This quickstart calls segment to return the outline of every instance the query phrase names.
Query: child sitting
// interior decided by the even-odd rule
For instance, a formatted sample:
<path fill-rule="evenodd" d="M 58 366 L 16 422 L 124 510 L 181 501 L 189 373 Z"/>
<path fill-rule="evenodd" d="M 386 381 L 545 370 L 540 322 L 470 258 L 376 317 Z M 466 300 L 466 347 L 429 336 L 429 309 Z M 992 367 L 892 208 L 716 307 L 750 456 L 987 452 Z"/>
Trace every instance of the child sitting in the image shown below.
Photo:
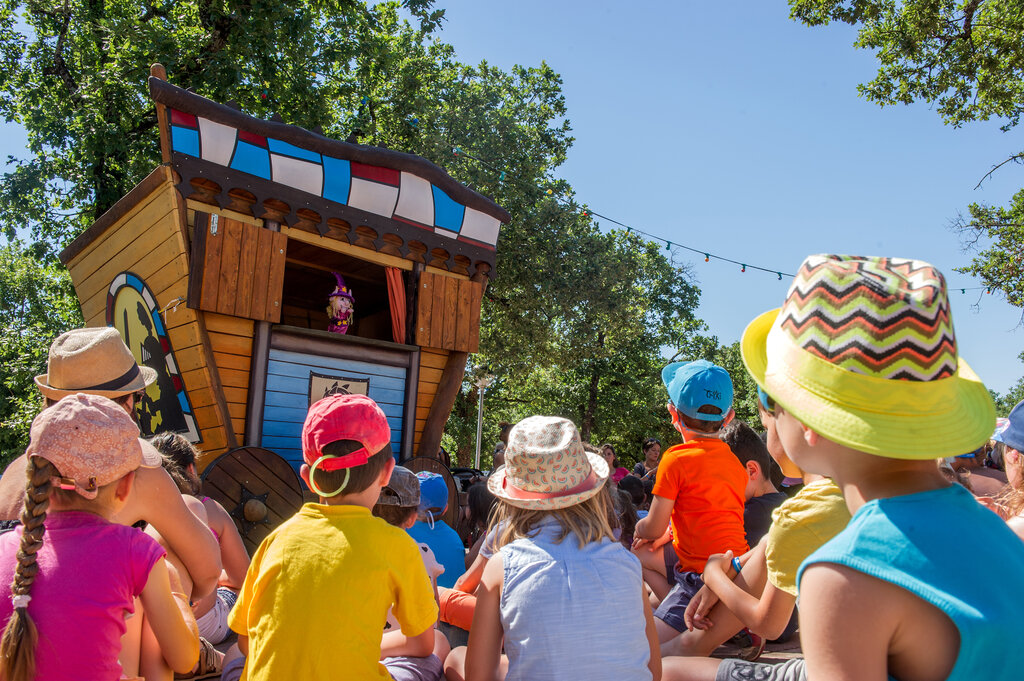
<path fill-rule="evenodd" d="M 668 409 L 674 425 L 683 438 L 683 443 L 666 450 L 659 466 L 650 513 L 636 525 L 634 550 L 654 546 L 665 533 L 671 520 L 674 548 L 678 558 L 674 571 L 675 584 L 654 613 L 660 641 L 665 642 L 685 630 L 684 613 L 690 600 L 703 585 L 701 575 L 709 556 L 731 550 L 737 555 L 747 551 L 743 525 L 743 508 L 748 475 L 729 448 L 717 436 L 719 429 L 735 415 L 731 408 L 733 393 L 732 381 L 725 370 L 708 361 L 670 363 L 661 374 L 670 398 Z"/>
<path fill-rule="evenodd" d="M 492 475 L 487 484 L 500 501 L 498 517 L 500 551 L 486 564 L 467 648 L 455 648 L 445 666 L 449 681 L 468 679 L 573 679 L 629 681 L 660 677 L 660 663 L 653 623 L 643 590 L 639 563 L 614 539 L 608 523 L 608 495 L 601 493 L 610 473 L 602 456 L 585 453 L 574 425 L 565 419 L 537 416 L 518 423 L 511 431 L 504 467 Z"/>
<path fill-rule="evenodd" d="M 1002 448 L 1002 460 L 1009 483 L 1007 490 L 997 499 L 998 510 L 1005 519 L 1010 528 L 1024 540 L 1024 400 L 1011 409 L 1006 426 L 993 437 Z"/>
<path fill-rule="evenodd" d="M 453 588 L 458 577 L 465 571 L 465 547 L 457 532 L 440 517 L 448 510 L 449 490 L 444 478 L 433 472 L 419 472 L 417 476 L 420 488 L 420 501 L 418 519 L 407 531 L 415 541 L 429 546 L 443 567 L 445 572 L 438 579 L 438 587 Z"/>
<path fill-rule="evenodd" d="M 304 462 L 299 474 L 321 503 L 305 503 L 298 513 L 269 534 L 254 554 L 239 600 L 229 617 L 231 628 L 239 634 L 239 646 L 246 655 L 244 675 L 251 680 L 352 678 L 361 680 L 408 681 L 438 680 L 441 672 L 441 661 L 432 655 L 435 643 L 434 628 L 438 610 L 419 549 L 407 533 L 370 514 L 395 465 L 390 446 L 391 431 L 386 416 L 373 400 L 363 395 L 332 395 L 311 405 L 301 435 Z M 401 627 L 401 634 L 382 646 L 381 634 L 390 607 Z M 235 678 L 241 661 L 226 662 L 223 679 Z"/>
<path fill-rule="evenodd" d="M 79 394 L 68 396 L 41 412 L 32 423 L 27 453 L 29 460 L 21 527 L 0 537 L 0 580 L 10 585 L 11 598 L 0 599 L 0 618 L 5 627 L 0 647 L 0 676 L 9 681 L 64 678 L 108 680 L 122 677 L 118 658 L 127 615 L 134 613 L 134 598 L 139 597 L 165 660 L 175 671 L 188 672 L 199 657 L 199 642 L 192 613 L 175 575 L 172 581 L 161 546 L 136 528 L 111 523 L 111 517 L 124 506 L 133 486 L 135 470 L 142 466 L 159 467 L 160 455 L 147 443 L 138 439 L 139 431 L 131 417 L 109 398 Z"/>
<path fill-rule="evenodd" d="M 748 546 L 754 547 L 767 532 L 772 520 L 772 512 L 789 497 L 778 491 L 769 478 L 772 462 L 769 452 L 761 438 L 744 422 L 736 420 L 722 428 L 720 437 L 729 447 L 746 469 L 748 477 L 744 510 L 744 527 Z"/>
<path fill-rule="evenodd" d="M 718 679 L 748 678 L 875 679 L 1011 680 L 1020 678 L 1024 651 L 1018 640 L 1020 612 L 1024 612 L 1024 591 L 1001 580 L 962 578 L 965 556 L 975 565 L 996 566 L 1004 575 L 1024 575 L 1024 546 L 998 517 L 977 503 L 968 491 L 943 479 L 934 459 L 973 450 L 990 437 L 995 416 L 991 396 L 966 362 L 959 358 L 944 277 L 930 264 L 912 260 L 823 255 L 805 259 L 782 307 L 759 316 L 746 328 L 741 345 L 743 362 L 759 386 L 774 399 L 778 434 L 788 454 L 799 467 L 835 479 L 853 516 L 848 526 L 802 563 L 797 578 L 800 594 L 801 643 L 806 658 L 768 668 L 729 659 L 715 670 Z"/>
<path fill-rule="evenodd" d="M 683 618 L 688 629 L 679 637 L 662 645 L 662 655 L 707 656 L 743 628 L 754 634 L 750 648 L 742 656 L 750 661 L 759 657 L 766 640 L 784 637 L 795 628 L 796 578 L 799 566 L 808 556 L 845 528 L 851 517 L 840 490 L 832 481 L 822 476 L 803 472 L 789 459 L 778 438 L 774 402 L 759 389 L 759 414 L 772 448 L 769 452 L 780 468 L 799 481 L 797 494 L 783 502 L 774 512 L 767 536 L 733 564 L 731 552 L 710 558 L 704 572 L 705 585 L 688 606 Z M 677 660 L 666 661 L 666 668 L 677 672 L 688 667 Z M 735 569 L 742 565 L 742 575 Z"/>
<path fill-rule="evenodd" d="M 250 562 L 245 546 L 234 522 L 222 505 L 209 497 L 204 496 L 199 499 L 206 512 L 206 522 L 218 543 L 223 571 L 217 590 L 196 602 L 193 607 L 201 637 L 214 644 L 222 642 L 231 633 L 227 623 L 227 615 L 235 603 Z M 163 456 L 163 466 L 169 473 L 183 495 L 195 497 L 199 494 L 201 485 L 196 469 L 196 449 L 182 435 L 167 432 L 158 435 L 150 441 Z"/>
<path fill-rule="evenodd" d="M 406 530 L 416 521 L 420 497 L 420 487 L 416 475 L 403 466 L 395 466 L 390 481 L 382 490 L 378 499 L 372 510 L 372 515 L 383 519 L 391 525 Z M 430 548 L 424 544 L 418 544 L 423 562 L 431 581 L 437 598 L 437 577 L 444 572 L 444 568 L 439 564 Z M 390 639 L 402 635 L 399 630 L 399 624 L 389 609 L 387 620 L 387 627 L 382 640 L 382 649 L 388 649 Z M 444 635 L 436 630 L 434 653 L 442 662 L 445 658 L 450 648 Z"/>

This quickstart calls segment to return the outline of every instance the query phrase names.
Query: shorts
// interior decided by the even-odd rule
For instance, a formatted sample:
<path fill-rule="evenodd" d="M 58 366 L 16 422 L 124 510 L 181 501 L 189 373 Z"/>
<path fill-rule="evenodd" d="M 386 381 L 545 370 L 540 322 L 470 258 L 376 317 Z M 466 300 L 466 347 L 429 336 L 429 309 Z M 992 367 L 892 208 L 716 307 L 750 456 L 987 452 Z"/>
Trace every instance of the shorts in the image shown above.
<path fill-rule="evenodd" d="M 806 671 L 804 659 L 792 659 L 779 664 L 773 664 L 754 662 L 731 658 L 723 660 L 719 666 L 714 681 L 806 681 Z"/>
<path fill-rule="evenodd" d="M 231 631 L 227 623 L 228 614 L 237 600 L 237 595 L 234 591 L 224 588 L 218 588 L 214 604 L 208 612 L 196 619 L 200 636 L 213 644 L 221 643 L 230 635 Z"/>
<path fill-rule="evenodd" d="M 443 668 L 441 660 L 435 655 L 424 657 L 386 657 L 381 662 L 395 681 L 441 681 L 443 677 Z"/>
<path fill-rule="evenodd" d="M 239 681 L 241 677 L 246 659 L 245 657 L 238 657 L 225 664 L 221 676 L 221 681 Z"/>
<path fill-rule="evenodd" d="M 681 572 L 677 569 L 675 573 L 675 584 L 656 610 L 654 616 L 660 619 L 677 631 L 682 632 L 686 629 L 684 614 L 689 603 L 696 594 L 704 585 L 700 575 L 695 572 Z"/>

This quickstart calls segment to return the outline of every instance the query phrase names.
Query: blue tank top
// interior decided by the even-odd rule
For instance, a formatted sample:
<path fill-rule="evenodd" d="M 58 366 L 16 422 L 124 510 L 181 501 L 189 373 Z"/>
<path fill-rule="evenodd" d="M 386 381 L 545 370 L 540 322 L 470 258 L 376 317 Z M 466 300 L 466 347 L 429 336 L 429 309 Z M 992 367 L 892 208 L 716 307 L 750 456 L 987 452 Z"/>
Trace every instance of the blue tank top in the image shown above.
<path fill-rule="evenodd" d="M 510 668 L 505 681 L 564 681 L 571 678 L 592 681 L 649 681 L 652 677 L 648 667 L 650 650 L 645 631 L 646 624 L 642 602 L 642 576 L 640 562 L 620 544 L 607 539 L 580 547 L 575 535 L 569 533 L 560 544 L 555 541 L 560 528 L 557 519 L 549 516 L 542 521 L 533 537 L 517 540 L 501 548 L 500 553 L 504 562 L 504 580 L 500 605 L 500 616 Z"/>
<path fill-rule="evenodd" d="M 1018 681 L 1024 673 L 1024 647 L 1020 641 L 1020 622 L 1024 612 L 1024 543 L 991 511 L 981 506 L 965 488 L 953 484 L 950 488 L 870 501 L 857 511 L 847 528 L 810 556 L 800 567 L 797 583 L 808 566 L 817 563 L 840 564 L 904 588 L 947 614 L 959 631 L 961 643 L 958 657 L 946 681 Z"/>

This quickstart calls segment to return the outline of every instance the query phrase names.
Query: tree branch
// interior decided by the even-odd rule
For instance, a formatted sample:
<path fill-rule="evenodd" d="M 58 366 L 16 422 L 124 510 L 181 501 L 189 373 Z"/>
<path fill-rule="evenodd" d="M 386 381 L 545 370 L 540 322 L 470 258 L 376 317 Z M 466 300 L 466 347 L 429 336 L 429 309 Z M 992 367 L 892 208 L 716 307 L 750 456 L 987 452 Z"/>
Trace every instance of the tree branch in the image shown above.
<path fill-rule="evenodd" d="M 1024 162 L 1024 151 L 1011 156 L 1000 163 L 994 166 L 979 180 L 974 189 L 979 189 L 983 183 L 985 181 L 991 177 L 998 169 L 1010 162 L 1019 163 Z"/>
<path fill-rule="evenodd" d="M 63 57 L 64 47 L 71 20 L 71 11 L 67 7 L 63 13 L 63 24 L 60 30 L 54 54 L 52 65 L 43 69 L 43 74 L 57 76 L 62 82 L 73 101 L 80 103 L 82 99 L 78 91 L 78 87 Z"/>

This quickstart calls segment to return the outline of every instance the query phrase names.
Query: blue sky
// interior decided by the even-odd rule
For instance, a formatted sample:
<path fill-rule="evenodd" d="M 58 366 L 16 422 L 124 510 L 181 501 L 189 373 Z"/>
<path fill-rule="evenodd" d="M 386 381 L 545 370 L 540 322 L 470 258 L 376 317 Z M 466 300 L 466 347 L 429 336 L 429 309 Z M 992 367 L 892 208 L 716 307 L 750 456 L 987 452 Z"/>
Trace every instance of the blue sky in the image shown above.
<path fill-rule="evenodd" d="M 806 254 L 824 252 L 911 257 L 929 261 L 944 271 L 950 284 L 954 319 L 962 353 L 990 388 L 1004 393 L 1024 372 L 1017 356 L 1024 347 L 1024 330 L 1018 329 L 1021 312 L 996 295 L 958 289 L 980 284 L 951 270 L 969 260 L 947 224 L 971 202 L 1005 203 L 1024 182 L 1021 166 L 1006 167 L 977 191 L 972 188 L 989 168 L 1020 148 L 1020 131 L 1000 132 L 998 122 L 977 123 L 958 130 L 945 125 L 927 103 L 882 109 L 858 96 L 856 85 L 871 79 L 877 68 L 872 53 L 852 48 L 856 33 L 848 26 L 809 28 L 788 19 L 788 5 L 781 0 L 694 2 L 571 2 L 440 0 L 448 18 L 441 39 L 453 45 L 464 63 L 485 60 L 502 67 L 547 63 L 562 76 L 575 143 L 560 173 L 593 210 L 672 241 L 792 273 Z M 691 264 L 702 293 L 699 314 L 723 343 L 737 340 L 751 318 L 782 303 L 788 283 L 774 277 L 678 251 L 677 258 Z"/>
<path fill-rule="evenodd" d="M 871 79 L 876 67 L 871 53 L 851 48 L 856 33 L 845 25 L 811 29 L 789 20 L 785 1 L 655 2 L 438 0 L 448 15 L 441 39 L 453 44 L 462 62 L 486 61 L 502 67 L 547 63 L 562 75 L 575 143 L 560 174 L 574 185 L 579 200 L 599 212 L 667 239 L 744 261 L 792 273 L 808 253 L 827 252 L 915 257 L 938 265 L 948 277 L 961 352 L 991 388 L 1004 393 L 1024 372 L 1017 356 L 1024 345 L 1024 331 L 1018 328 L 1021 312 L 996 295 L 957 290 L 979 284 L 951 270 L 969 260 L 946 225 L 972 201 L 1002 204 L 1024 183 L 1024 167 L 1007 166 L 977 191 L 973 186 L 990 167 L 1020 148 L 1020 131 L 1002 132 L 994 120 L 956 129 L 946 126 L 927 104 L 881 109 L 859 97 L 855 85 Z M 677 251 L 680 262 L 690 263 L 703 295 L 698 313 L 722 342 L 733 342 L 754 316 L 781 303 L 789 282 Z M 14 125 L 1 125 L 0 157 L 26 155 L 24 134 Z"/>

